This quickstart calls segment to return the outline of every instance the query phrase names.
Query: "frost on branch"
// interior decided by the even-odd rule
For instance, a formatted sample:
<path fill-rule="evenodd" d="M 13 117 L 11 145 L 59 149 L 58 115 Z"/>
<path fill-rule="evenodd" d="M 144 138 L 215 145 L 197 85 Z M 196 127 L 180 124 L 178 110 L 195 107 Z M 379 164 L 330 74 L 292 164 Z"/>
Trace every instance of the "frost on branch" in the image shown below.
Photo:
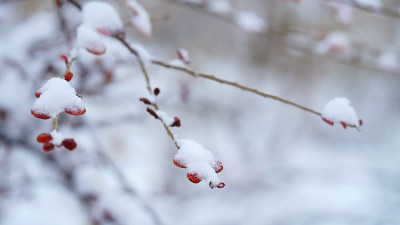
<path fill-rule="evenodd" d="M 106 48 L 98 33 L 90 28 L 83 25 L 82 25 L 78 27 L 77 32 L 77 47 L 80 48 L 84 48 L 89 52 L 96 55 L 101 55 L 105 53 L 106 49 Z"/>
<path fill-rule="evenodd" d="M 218 188 L 222 188 L 226 185 L 220 181 L 216 173 L 222 172 L 223 167 L 222 163 L 215 159 L 214 155 L 208 150 L 203 148 L 200 144 L 188 139 L 180 139 L 178 142 L 180 146 L 178 153 L 174 156 L 174 164 L 181 168 L 186 168 L 187 174 L 188 179 L 194 183 L 198 183 L 203 180 L 208 181 L 211 188 L 217 187 Z"/>
<path fill-rule="evenodd" d="M 321 116 L 322 120 L 331 125 L 334 125 L 334 123 L 339 123 L 346 129 L 347 125 L 353 125 L 357 127 L 362 125 L 362 120 L 359 119 L 353 107 L 350 106 L 350 102 L 347 98 L 343 97 L 338 97 L 334 99 L 327 103 L 323 109 Z"/>
<path fill-rule="evenodd" d="M 129 0 L 131 1 L 127 1 L 127 5 L 134 15 L 131 20 L 132 25 L 138 32 L 144 36 L 149 37 L 151 37 L 152 33 L 152 26 L 151 19 L 148 13 L 144 7 L 136 1 L 134 0 Z"/>
<path fill-rule="evenodd" d="M 97 31 L 103 34 L 108 36 L 112 36 L 124 32 L 123 28 L 123 24 L 121 20 L 117 11 L 109 4 L 105 2 L 94 1 L 87 3 L 83 6 L 82 11 L 82 25 Z"/>
<path fill-rule="evenodd" d="M 59 78 L 52 78 L 47 81 L 45 85 L 37 91 L 36 95 L 38 98 L 35 102 L 30 112 L 36 117 L 42 119 L 48 119 L 53 118 L 63 111 L 67 112 L 69 114 L 78 116 L 83 115 L 86 111 L 82 99 L 78 97 L 74 88 L 66 80 Z"/>

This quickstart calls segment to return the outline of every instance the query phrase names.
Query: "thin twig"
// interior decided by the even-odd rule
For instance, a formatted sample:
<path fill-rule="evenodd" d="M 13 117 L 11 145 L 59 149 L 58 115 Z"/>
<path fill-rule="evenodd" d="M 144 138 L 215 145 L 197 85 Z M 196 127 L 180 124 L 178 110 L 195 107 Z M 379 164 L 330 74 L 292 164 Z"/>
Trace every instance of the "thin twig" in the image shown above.
<path fill-rule="evenodd" d="M 146 68 L 143 61 L 142 60 L 139 56 L 136 50 L 134 50 L 124 38 L 120 36 L 116 36 L 115 38 L 119 40 L 131 53 L 135 55 L 140 65 L 140 67 L 144 76 L 146 81 L 147 89 L 150 95 L 154 96 L 153 91 L 151 85 L 149 76 Z M 171 139 L 174 143 L 176 148 L 177 148 L 179 151 L 180 147 L 172 132 L 167 124 L 159 117 L 158 119 L 160 120 L 164 127 L 167 133 Z M 158 104 L 154 102 L 152 105 L 156 110 L 159 110 L 159 108 Z"/>

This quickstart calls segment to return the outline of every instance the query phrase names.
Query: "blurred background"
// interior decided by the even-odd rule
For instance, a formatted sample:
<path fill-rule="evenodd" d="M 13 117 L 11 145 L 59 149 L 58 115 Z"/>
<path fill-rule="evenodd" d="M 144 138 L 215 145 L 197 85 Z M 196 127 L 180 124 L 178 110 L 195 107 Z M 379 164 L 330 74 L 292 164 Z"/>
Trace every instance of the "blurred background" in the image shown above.
<path fill-rule="evenodd" d="M 171 128 L 178 137 L 195 140 L 211 151 L 225 166 L 219 177 L 227 186 L 222 189 L 210 189 L 205 181 L 195 185 L 186 179 L 186 171 L 173 165 L 172 160 L 177 151 L 159 121 L 148 115 L 146 108 L 137 98 L 148 96 L 145 80 L 135 58 L 115 39 L 104 37 L 107 53 L 97 57 L 83 52 L 71 68 L 75 75 L 71 84 L 83 98 L 88 113 L 80 117 L 61 114 L 60 130 L 65 136 L 75 138 L 79 146 L 72 152 L 59 148 L 50 153 L 43 152 L 36 138 L 39 133 L 52 131 L 51 121 L 39 120 L 28 113 L 35 100 L 35 92 L 51 77 L 64 75 L 65 65 L 58 55 L 69 54 L 74 44 L 77 27 L 80 23 L 80 11 L 67 1 L 33 0 L 0 0 L 0 225 L 11 225 L 165 224 L 184 225 L 263 224 L 286 225 L 387 225 L 400 224 L 400 153 L 400 91 L 399 48 L 400 4 L 396 1 L 360 1 L 324 0 L 318 1 L 248 0 L 191 0 L 182 1 L 152 0 L 140 1 L 151 15 L 153 28 L 152 38 L 144 37 L 129 25 L 131 14 L 122 0 L 108 2 L 117 8 L 126 25 L 128 43 L 141 45 L 155 58 L 168 62 L 177 58 L 176 50 L 185 48 L 192 58 L 191 69 L 255 88 L 319 111 L 334 97 L 347 97 L 364 123 L 360 130 L 327 125 L 317 116 L 288 105 L 209 80 L 195 78 L 181 72 L 151 65 L 148 69 L 152 85 L 162 90 L 157 101 L 164 113 L 181 118 L 182 128 Z"/>

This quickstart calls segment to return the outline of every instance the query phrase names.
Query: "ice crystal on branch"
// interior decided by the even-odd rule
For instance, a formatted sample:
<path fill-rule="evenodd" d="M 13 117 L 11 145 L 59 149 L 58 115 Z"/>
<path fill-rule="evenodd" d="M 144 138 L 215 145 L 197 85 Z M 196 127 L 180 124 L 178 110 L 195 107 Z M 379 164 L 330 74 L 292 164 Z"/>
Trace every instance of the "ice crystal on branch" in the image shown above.
<path fill-rule="evenodd" d="M 31 110 L 31 112 L 35 117 L 43 119 L 48 119 L 56 117 L 60 113 L 64 111 L 72 115 L 83 115 L 86 111 L 82 99 L 77 96 L 74 88 L 66 80 L 59 78 L 50 78 L 43 87 L 39 89 L 37 93 L 40 93 L 36 96 L 40 96 L 36 100 Z"/>

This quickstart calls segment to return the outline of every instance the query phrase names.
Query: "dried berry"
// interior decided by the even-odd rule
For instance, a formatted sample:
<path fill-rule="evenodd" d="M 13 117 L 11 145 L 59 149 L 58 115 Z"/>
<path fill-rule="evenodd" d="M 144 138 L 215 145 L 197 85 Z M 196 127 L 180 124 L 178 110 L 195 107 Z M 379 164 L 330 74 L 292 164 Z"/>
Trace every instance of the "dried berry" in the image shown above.
<path fill-rule="evenodd" d="M 46 143 L 53 139 L 51 135 L 48 133 L 42 133 L 37 136 L 37 141 L 40 143 Z"/>
<path fill-rule="evenodd" d="M 201 180 L 199 176 L 196 172 L 189 172 L 188 174 L 187 172 L 187 177 L 191 182 L 195 183 L 199 183 Z"/>
<path fill-rule="evenodd" d="M 174 165 L 180 168 L 187 168 L 187 167 L 183 165 L 179 162 L 174 159 L 173 161 Z"/>
<path fill-rule="evenodd" d="M 155 119 L 159 119 L 158 115 L 155 113 L 155 111 L 150 108 L 146 107 L 148 108 L 146 109 L 148 113 L 152 115 Z"/>
<path fill-rule="evenodd" d="M 42 93 L 40 92 L 36 92 L 35 95 L 38 99 L 40 97 Z"/>
<path fill-rule="evenodd" d="M 160 89 L 159 88 L 155 88 L 153 92 L 154 94 L 154 95 L 158 96 L 160 92 Z"/>
<path fill-rule="evenodd" d="M 151 105 L 151 102 L 146 98 L 140 98 L 138 99 L 144 103 L 144 104 Z"/>
<path fill-rule="evenodd" d="M 359 122 L 359 126 L 362 126 L 363 124 L 363 120 L 360 119 Z"/>
<path fill-rule="evenodd" d="M 73 77 L 73 73 L 72 72 L 68 72 L 64 75 L 64 79 L 69 82 Z"/>
<path fill-rule="evenodd" d="M 171 127 L 180 127 L 181 125 L 180 119 L 178 117 L 174 117 L 174 121 L 171 125 Z"/>
<path fill-rule="evenodd" d="M 48 143 L 44 143 L 43 147 L 43 151 L 48 152 L 52 151 L 54 148 L 55 147 L 53 143 L 47 142 Z"/>
<path fill-rule="evenodd" d="M 347 124 L 345 122 L 341 121 L 341 124 L 345 130 L 347 128 Z"/>
<path fill-rule="evenodd" d="M 74 150 L 77 146 L 77 145 L 74 139 L 70 138 L 71 139 L 64 139 L 62 143 L 63 146 L 67 149 L 71 151 Z"/>

